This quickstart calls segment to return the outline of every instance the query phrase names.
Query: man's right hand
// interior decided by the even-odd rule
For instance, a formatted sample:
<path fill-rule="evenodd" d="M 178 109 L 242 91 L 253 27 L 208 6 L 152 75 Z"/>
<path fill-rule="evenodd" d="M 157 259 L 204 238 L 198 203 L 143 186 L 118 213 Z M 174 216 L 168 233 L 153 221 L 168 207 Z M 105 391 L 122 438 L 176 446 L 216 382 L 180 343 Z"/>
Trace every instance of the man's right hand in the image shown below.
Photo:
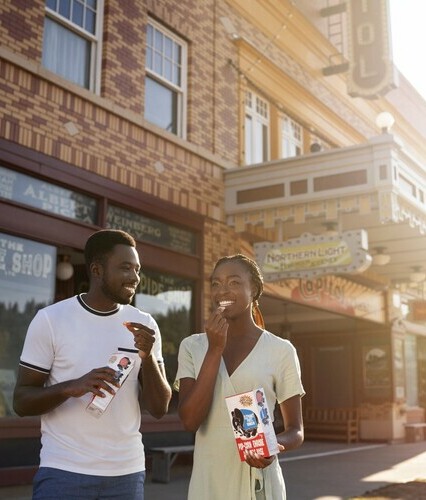
<path fill-rule="evenodd" d="M 70 398 L 71 397 L 80 397 L 89 392 L 101 397 L 105 397 L 105 395 L 101 389 L 115 395 L 115 390 L 111 385 L 118 388 L 120 385 L 117 379 L 115 370 L 109 367 L 103 367 L 101 368 L 93 369 L 88 373 L 77 379 L 71 380 L 67 383 L 68 386 L 66 390 Z"/>

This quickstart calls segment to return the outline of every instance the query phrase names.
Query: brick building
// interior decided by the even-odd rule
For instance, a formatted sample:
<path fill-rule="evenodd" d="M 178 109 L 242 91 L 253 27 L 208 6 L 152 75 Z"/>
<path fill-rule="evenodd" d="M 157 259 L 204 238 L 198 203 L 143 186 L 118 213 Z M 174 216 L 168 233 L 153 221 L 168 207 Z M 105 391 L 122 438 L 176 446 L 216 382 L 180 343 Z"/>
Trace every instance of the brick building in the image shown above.
<path fill-rule="evenodd" d="M 87 284 L 81 251 L 87 238 L 95 229 L 106 227 L 125 228 L 137 238 L 144 272 L 135 303 L 155 315 L 162 331 L 169 379 L 173 382 L 178 344 L 185 335 L 203 329 L 203 319 L 209 308 L 208 278 L 214 262 L 222 255 L 241 251 L 254 255 L 255 242 L 279 242 L 306 233 L 315 234 L 336 223 L 341 231 L 367 228 L 371 253 L 384 246 L 391 252 L 394 238 L 380 234 L 379 225 L 387 223 L 413 245 L 416 257 L 408 253 L 391 272 L 374 266 L 355 280 L 349 275 L 331 278 L 328 290 L 340 286 L 349 301 L 361 293 L 379 307 L 366 320 L 356 307 L 352 312 L 325 300 L 311 308 L 305 298 L 288 293 L 293 281 L 268 283 L 263 306 L 269 329 L 292 339 L 299 348 L 310 405 L 351 406 L 364 409 L 364 439 L 401 437 L 406 396 L 406 378 L 415 379 L 418 388 L 411 406 L 420 408 L 426 398 L 418 361 L 425 351 L 422 327 L 410 334 L 411 353 L 416 359 L 416 373 L 394 368 L 411 323 L 390 323 L 400 306 L 389 307 L 388 285 L 396 278 L 403 286 L 402 303 L 423 299 L 424 285 L 408 289 L 402 279 L 411 266 L 422 267 L 421 237 L 423 233 L 426 143 L 423 119 L 426 105 L 403 78 L 374 99 L 348 95 L 348 74 L 335 69 L 348 63 L 348 13 L 321 11 L 329 2 L 313 2 L 222 0 L 183 1 L 37 0 L 30 2 L 6 0 L 0 6 L 0 274 L 0 372 L 3 400 L 0 405 L 0 438 L 6 449 L 0 467 L 0 484 L 31 477 L 37 454 L 38 419 L 16 419 L 10 401 L 17 363 L 27 325 L 38 307 L 85 290 Z M 342 386 L 332 387 L 320 401 L 314 379 L 329 387 L 329 377 L 315 368 L 322 361 L 333 362 L 335 352 L 343 352 Z M 364 354 L 376 350 L 387 357 L 385 370 L 375 370 L 380 383 L 366 388 Z M 390 134 L 382 136 L 374 120 L 380 111 L 392 112 L 396 119 L 395 130 L 404 147 Z M 174 410 L 157 425 L 144 416 L 144 432 L 180 429 Z M 318 170 L 328 174 L 324 189 L 310 191 L 310 186 L 320 185 Z M 27 462 L 16 456 L 18 446 L 28 447 Z M 390 426 L 384 433 L 374 434 L 378 421 Z M 385 216 L 388 205 L 399 207 L 398 215 Z M 378 185 L 368 177 L 375 168 L 380 173 Z M 402 252 L 395 245 L 392 261 Z"/>

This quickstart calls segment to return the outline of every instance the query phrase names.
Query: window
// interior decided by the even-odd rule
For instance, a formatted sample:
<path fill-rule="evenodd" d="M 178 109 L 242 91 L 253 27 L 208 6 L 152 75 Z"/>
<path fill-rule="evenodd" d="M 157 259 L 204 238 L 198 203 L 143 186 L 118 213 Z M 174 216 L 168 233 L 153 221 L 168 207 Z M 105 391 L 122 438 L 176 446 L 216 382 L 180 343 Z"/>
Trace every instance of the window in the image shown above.
<path fill-rule="evenodd" d="M 151 314 L 157 322 L 162 336 L 162 349 L 167 377 L 172 386 L 174 382 L 177 370 L 177 356 L 181 341 L 193 331 L 194 307 L 194 296 L 195 284 L 193 280 L 166 273 L 146 269 L 142 264 L 141 280 L 135 298 L 134 306 Z M 177 411 L 177 396 L 174 390 L 173 399 L 169 408 L 169 412 Z"/>
<path fill-rule="evenodd" d="M 399 186 L 402 192 L 406 194 L 411 197 L 416 197 L 416 188 L 415 184 L 402 175 L 400 173 L 399 178 Z"/>
<path fill-rule="evenodd" d="M 99 14 L 103 0 L 46 0 L 46 14 L 44 28 L 42 63 L 46 68 L 68 80 L 81 86 L 94 91 L 98 90 L 95 86 L 95 82 L 99 80 L 95 78 L 99 66 L 98 62 L 99 54 L 98 46 L 100 41 Z"/>
<path fill-rule="evenodd" d="M 348 46 L 347 48 L 349 38 L 348 35 L 348 26 L 347 28 L 348 17 L 346 12 L 338 12 L 333 15 L 326 16 L 326 35 L 329 40 L 336 48 L 339 53 L 346 57 L 348 53 Z"/>
<path fill-rule="evenodd" d="M 418 406 L 418 375 L 417 352 L 417 345 L 416 336 L 407 334 L 405 336 L 405 365 L 406 387 L 406 401 L 408 406 L 414 407 Z"/>
<path fill-rule="evenodd" d="M 281 158 L 288 158 L 301 155 L 303 150 L 302 131 L 302 127 L 293 120 L 287 116 L 283 116 L 281 120 Z"/>
<path fill-rule="evenodd" d="M 245 160 L 246 164 L 258 163 L 268 161 L 269 157 L 269 149 L 268 145 L 269 139 L 269 103 L 247 90 L 245 102 Z"/>
<path fill-rule="evenodd" d="M 186 91 L 187 45 L 171 32 L 152 20 L 149 20 L 147 27 L 146 75 L 145 84 L 145 118 L 150 122 L 181 137 L 185 137 L 185 113 Z"/>
<path fill-rule="evenodd" d="M 55 282 L 56 247 L 3 233 L 0 233 L 0 417 L 14 415 L 12 404 L 14 386 L 16 382 L 16 373 L 22 348 L 28 325 L 38 310 L 54 302 Z"/>

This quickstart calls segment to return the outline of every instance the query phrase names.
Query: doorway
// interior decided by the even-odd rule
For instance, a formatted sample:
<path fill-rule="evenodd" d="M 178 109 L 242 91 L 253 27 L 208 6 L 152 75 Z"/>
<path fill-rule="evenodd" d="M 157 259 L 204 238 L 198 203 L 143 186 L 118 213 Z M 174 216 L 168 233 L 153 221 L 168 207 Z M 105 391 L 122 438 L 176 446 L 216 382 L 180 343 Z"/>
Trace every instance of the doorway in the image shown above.
<path fill-rule="evenodd" d="M 312 385 L 313 389 L 312 400 L 313 406 L 317 408 L 346 407 L 352 407 L 354 403 L 353 391 L 352 358 L 349 346 L 341 345 L 335 345 L 333 346 L 317 346 L 312 348 L 311 360 L 312 362 Z"/>

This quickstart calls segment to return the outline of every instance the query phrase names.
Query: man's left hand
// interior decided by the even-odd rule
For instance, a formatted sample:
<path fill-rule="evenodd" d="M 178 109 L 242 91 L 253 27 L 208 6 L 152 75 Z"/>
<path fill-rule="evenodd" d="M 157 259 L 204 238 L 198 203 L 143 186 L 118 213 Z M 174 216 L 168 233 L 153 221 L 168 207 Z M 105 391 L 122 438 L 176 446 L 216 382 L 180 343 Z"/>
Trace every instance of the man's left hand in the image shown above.
<path fill-rule="evenodd" d="M 154 345 L 155 337 L 155 332 L 151 329 L 139 323 L 133 322 L 125 322 L 123 326 L 126 326 L 129 331 L 133 333 L 135 342 L 134 345 L 139 351 L 139 355 L 142 359 L 147 357 L 151 354 L 152 346 Z"/>

